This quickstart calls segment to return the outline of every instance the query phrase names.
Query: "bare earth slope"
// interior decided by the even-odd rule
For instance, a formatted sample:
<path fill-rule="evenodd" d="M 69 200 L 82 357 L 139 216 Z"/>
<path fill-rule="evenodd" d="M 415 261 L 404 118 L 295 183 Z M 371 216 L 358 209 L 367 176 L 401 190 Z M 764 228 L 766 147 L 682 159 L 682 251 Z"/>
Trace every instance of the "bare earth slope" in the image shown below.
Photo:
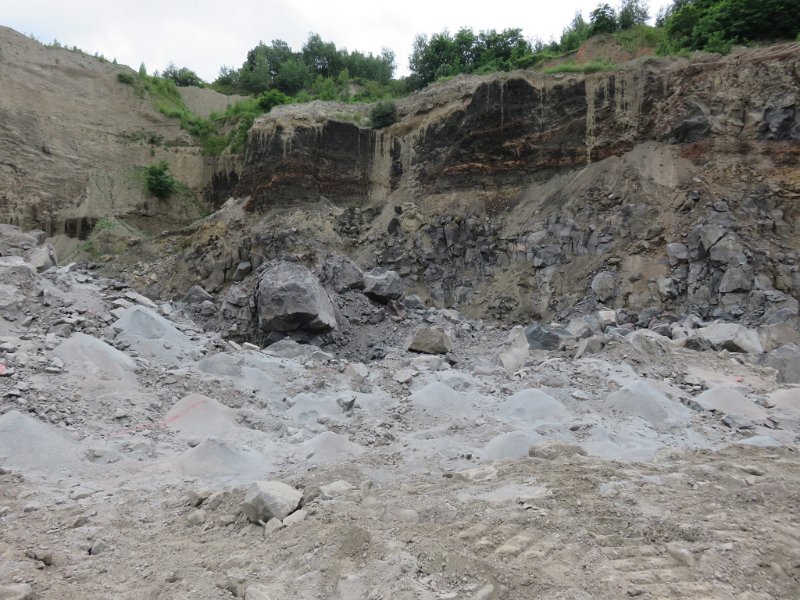
<path fill-rule="evenodd" d="M 119 73 L 134 73 L 127 67 L 119 66 L 79 52 L 45 46 L 8 28 L 0 27 L 0 207 L 0 221 L 28 228 L 41 228 L 51 235 L 87 229 L 99 218 L 132 213 L 159 215 L 167 222 L 188 223 L 202 214 L 196 210 L 187 215 L 181 207 L 174 211 L 147 201 L 140 190 L 128 190 L 132 167 L 145 166 L 162 159 L 169 161 L 174 173 L 193 190 L 201 194 L 214 169 L 188 135 L 179 129 L 178 122 L 159 113 L 149 98 L 137 96 L 133 87 L 116 80 Z"/>

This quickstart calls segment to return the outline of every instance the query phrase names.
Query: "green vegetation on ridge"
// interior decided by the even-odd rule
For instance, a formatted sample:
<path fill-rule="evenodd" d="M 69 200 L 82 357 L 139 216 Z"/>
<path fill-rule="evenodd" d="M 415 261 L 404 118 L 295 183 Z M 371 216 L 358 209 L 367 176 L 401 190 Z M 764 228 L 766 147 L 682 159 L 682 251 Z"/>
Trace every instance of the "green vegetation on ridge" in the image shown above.
<path fill-rule="evenodd" d="M 733 44 L 800 39 L 800 14 L 796 0 L 676 0 L 657 16 L 655 28 L 647 24 L 650 14 L 646 0 L 624 0 L 615 8 L 607 3 L 598 4 L 586 19 L 579 11 L 557 39 L 547 42 L 525 39 L 520 28 L 476 32 L 466 27 L 451 35 L 447 30 L 431 35 L 417 35 L 409 59 L 411 75 L 394 80 L 395 56 L 389 49 L 376 55 L 343 49 L 313 33 L 298 52 L 281 40 L 258 44 L 250 50 L 240 68 L 224 67 L 210 87 L 222 93 L 244 95 L 249 97 L 226 108 L 225 112 L 202 118 L 188 110 L 181 99 L 178 86 L 207 85 L 190 69 L 170 64 L 163 73 L 150 76 L 141 65 L 138 78 L 126 71 L 116 75 L 120 83 L 133 86 L 141 96 L 147 93 L 161 113 L 180 120 L 181 127 L 199 140 L 207 155 L 242 151 L 254 118 L 280 105 L 322 100 L 349 103 L 376 103 L 370 114 L 372 127 L 386 127 L 397 119 L 396 106 L 389 101 L 434 82 L 464 73 L 484 74 L 517 69 L 540 69 L 548 73 L 578 72 L 591 73 L 616 69 L 610 61 L 593 59 L 581 64 L 575 61 L 576 51 L 593 36 L 606 36 L 623 49 L 634 54 L 643 49 L 656 49 L 661 54 L 674 54 L 697 50 L 728 52 Z M 348 115 L 345 119 L 361 124 L 361 119 Z"/>

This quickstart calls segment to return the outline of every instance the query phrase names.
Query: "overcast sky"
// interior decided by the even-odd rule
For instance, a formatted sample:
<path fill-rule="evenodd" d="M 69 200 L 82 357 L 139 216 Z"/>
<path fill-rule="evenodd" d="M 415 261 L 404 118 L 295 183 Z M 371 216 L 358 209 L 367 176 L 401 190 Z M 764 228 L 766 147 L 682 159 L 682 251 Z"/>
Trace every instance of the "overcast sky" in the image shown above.
<path fill-rule="evenodd" d="M 0 0 L 0 24 L 48 43 L 56 39 L 64 45 L 76 46 L 92 54 L 96 52 L 134 68 L 144 61 L 149 72 L 163 69 L 169 62 L 192 69 L 207 81 L 215 80 L 222 65 L 240 67 L 248 50 L 261 41 L 283 40 L 299 51 L 310 32 L 319 33 L 325 41 L 334 41 L 337 47 L 376 53 L 386 46 L 395 52 L 399 75 L 407 75 L 407 61 L 416 34 L 440 32 L 447 27 L 452 33 L 464 26 L 478 30 L 520 27 L 528 38 L 556 39 L 578 9 L 587 19 L 598 0 L 563 0 L 500 2 L 464 0 L 458 3 L 415 0 L 384 2 L 357 0 L 305 0 L 301 2 L 279 2 L 271 0 L 139 0 L 133 3 L 109 0 Z M 652 18 L 668 0 L 651 0 L 649 4 Z"/>

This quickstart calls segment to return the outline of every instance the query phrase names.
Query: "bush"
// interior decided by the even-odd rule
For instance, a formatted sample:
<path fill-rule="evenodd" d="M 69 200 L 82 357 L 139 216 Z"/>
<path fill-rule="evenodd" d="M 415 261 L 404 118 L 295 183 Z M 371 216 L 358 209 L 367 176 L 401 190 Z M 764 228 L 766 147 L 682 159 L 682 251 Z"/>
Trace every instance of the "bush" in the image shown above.
<path fill-rule="evenodd" d="M 396 104 L 391 101 L 381 101 L 376 103 L 371 112 L 371 119 L 373 127 L 379 129 L 390 126 L 396 122 L 398 118 Z"/>
<path fill-rule="evenodd" d="M 172 195 L 178 185 L 176 180 L 168 171 L 169 167 L 167 162 L 163 160 L 145 169 L 146 181 L 146 185 L 149 192 L 154 196 L 160 199 L 165 199 Z"/>
<path fill-rule="evenodd" d="M 117 73 L 117 80 L 121 83 L 128 85 L 135 85 L 135 77 L 131 73 Z"/>

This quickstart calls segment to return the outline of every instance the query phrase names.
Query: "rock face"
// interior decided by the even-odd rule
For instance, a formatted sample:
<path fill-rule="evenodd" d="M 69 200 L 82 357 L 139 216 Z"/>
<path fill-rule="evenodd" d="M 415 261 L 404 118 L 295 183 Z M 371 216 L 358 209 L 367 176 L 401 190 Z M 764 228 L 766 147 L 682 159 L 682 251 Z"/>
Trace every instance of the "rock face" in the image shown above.
<path fill-rule="evenodd" d="M 202 189 L 210 182 L 215 169 L 213 163 L 197 153 L 194 142 L 182 132 L 176 122 L 161 115 L 152 103 L 143 103 L 132 85 L 126 85 L 117 79 L 117 74 L 135 75 L 133 70 L 62 48 L 49 47 L 0 25 L 0 46 L 5 49 L 0 58 L 0 70 L 3 74 L 3 93 L 0 97 L 0 120 L 4 124 L 0 138 L 0 155 L 4 158 L 0 171 L 0 222 L 13 223 L 24 228 L 40 227 L 48 236 L 63 234 L 84 240 L 98 221 L 113 215 L 128 219 L 140 228 L 190 223 L 203 215 Z M 174 202 L 154 202 L 136 178 L 134 166 L 152 164 L 162 159 L 169 161 L 172 172 L 200 197 L 186 203 L 176 197 Z M 39 71 L 44 64 L 59 67 Z M 80 106 L 74 103 L 75 98 L 86 99 Z M 33 89 L 36 101 L 31 101 Z"/>
<path fill-rule="evenodd" d="M 244 513 L 252 522 L 265 521 L 275 518 L 281 520 L 296 510 L 302 498 L 302 492 L 284 483 L 277 481 L 260 481 L 253 483 L 248 489 L 242 507 Z"/>
<path fill-rule="evenodd" d="M 259 278 L 256 296 L 256 303 L 259 325 L 262 330 L 283 332 L 300 330 L 317 331 L 328 331 L 335 328 L 337 324 L 331 300 L 318 280 L 307 268 L 295 263 L 279 262 L 263 272 Z"/>

